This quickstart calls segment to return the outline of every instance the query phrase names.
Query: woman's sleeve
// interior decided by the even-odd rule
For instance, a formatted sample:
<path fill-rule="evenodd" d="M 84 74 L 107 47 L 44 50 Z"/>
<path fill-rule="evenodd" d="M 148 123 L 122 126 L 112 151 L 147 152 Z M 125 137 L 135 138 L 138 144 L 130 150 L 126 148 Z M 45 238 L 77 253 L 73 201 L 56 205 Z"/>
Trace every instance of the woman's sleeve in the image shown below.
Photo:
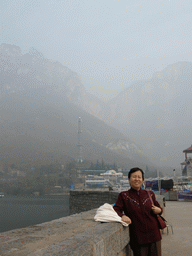
<path fill-rule="evenodd" d="M 159 207 L 161 209 L 161 213 L 158 215 L 161 215 L 163 213 L 163 209 L 160 205 L 156 199 L 156 197 L 153 191 L 151 191 L 152 193 L 152 198 L 155 206 Z"/>
<path fill-rule="evenodd" d="M 114 206 L 113 207 L 114 209 L 121 218 L 124 214 L 123 211 L 124 206 L 123 201 L 123 199 L 121 193 L 118 195 L 118 198 Z"/>

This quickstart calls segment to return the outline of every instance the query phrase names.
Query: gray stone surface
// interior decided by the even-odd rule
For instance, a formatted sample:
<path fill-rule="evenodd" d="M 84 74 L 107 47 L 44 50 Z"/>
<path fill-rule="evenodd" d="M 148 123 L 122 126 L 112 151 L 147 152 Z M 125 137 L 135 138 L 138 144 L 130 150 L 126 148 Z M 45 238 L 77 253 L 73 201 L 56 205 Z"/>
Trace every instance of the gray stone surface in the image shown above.
<path fill-rule="evenodd" d="M 82 191 L 84 190 L 72 190 L 71 192 L 70 190 L 69 208 L 70 214 L 80 213 L 81 212 L 86 211 L 97 208 L 105 203 L 113 204 L 116 202 L 119 192 L 107 191 L 88 190 Z"/>
<path fill-rule="evenodd" d="M 124 227 L 119 223 L 100 223 L 93 220 L 96 210 L 93 210 L 66 217 L 60 219 L 26 228 L 9 231 L 0 234 L 0 256 L 8 256 L 12 255 L 17 256 L 26 256 L 24 255 L 35 256 L 64 255 L 66 256 L 71 255 L 84 256 L 119 255 L 124 256 L 126 252 L 124 249 L 129 241 L 129 227 Z"/>

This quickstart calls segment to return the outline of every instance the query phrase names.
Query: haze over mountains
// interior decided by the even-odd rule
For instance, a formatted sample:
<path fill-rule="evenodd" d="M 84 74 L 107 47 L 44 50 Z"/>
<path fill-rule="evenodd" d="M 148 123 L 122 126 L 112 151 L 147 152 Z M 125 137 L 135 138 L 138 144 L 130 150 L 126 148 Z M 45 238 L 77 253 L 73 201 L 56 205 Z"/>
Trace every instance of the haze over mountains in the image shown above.
<path fill-rule="evenodd" d="M 156 72 L 151 79 L 136 81 L 130 84 L 128 88 L 121 92 L 114 98 L 105 104 L 98 102 L 91 105 L 85 98 L 83 93 L 79 98 L 83 100 L 75 101 L 87 111 L 116 128 L 135 142 L 140 146 L 145 154 L 155 163 L 160 166 L 173 166 L 179 169 L 179 165 L 184 159 L 182 151 L 191 144 L 192 108 L 192 63 L 188 62 L 178 62 L 178 63 L 170 65 L 161 72 Z"/>
<path fill-rule="evenodd" d="M 0 48 L 1 114 L 1 133 L 0 138 L 1 146 L 0 153 L 2 164 L 13 163 L 26 167 L 27 165 L 42 164 L 56 160 L 62 163 L 68 159 L 77 159 L 77 124 L 79 115 L 83 121 L 82 143 L 83 147 L 83 158 L 90 161 L 103 160 L 111 163 L 115 162 L 121 167 L 130 168 L 134 165 L 140 165 L 143 169 L 147 165 L 154 168 L 161 166 L 179 168 L 179 163 L 183 160 L 182 150 L 191 145 L 191 115 L 192 105 L 191 101 L 192 63 L 188 62 L 180 62 L 169 66 L 161 72 L 156 74 L 149 80 L 136 81 L 109 102 L 104 102 L 87 93 L 77 74 L 61 64 L 44 58 L 42 54 L 31 48 L 29 53 L 23 55 L 19 47 L 12 45 L 2 44 Z"/>
<path fill-rule="evenodd" d="M 22 55 L 20 47 L 12 45 L 2 44 L 0 48 L 1 58 L 0 66 L 1 70 L 1 131 L 0 140 L 1 144 L 0 153 L 1 161 L 2 165 L 15 163 L 18 166 L 26 168 L 38 164 L 50 163 L 58 160 L 61 164 L 71 159 L 77 159 L 78 155 L 77 148 L 77 127 L 79 115 L 83 119 L 82 130 L 83 159 L 90 161 L 103 160 L 107 163 L 115 163 L 122 167 L 129 168 L 135 164 L 145 167 L 147 163 L 150 167 L 152 165 L 135 143 L 116 129 L 110 126 L 76 105 L 80 96 L 85 95 L 89 99 L 89 103 L 94 105 L 94 101 L 102 103 L 102 102 L 87 94 L 76 73 L 58 63 L 45 59 L 42 54 L 31 48 L 29 53 Z"/>

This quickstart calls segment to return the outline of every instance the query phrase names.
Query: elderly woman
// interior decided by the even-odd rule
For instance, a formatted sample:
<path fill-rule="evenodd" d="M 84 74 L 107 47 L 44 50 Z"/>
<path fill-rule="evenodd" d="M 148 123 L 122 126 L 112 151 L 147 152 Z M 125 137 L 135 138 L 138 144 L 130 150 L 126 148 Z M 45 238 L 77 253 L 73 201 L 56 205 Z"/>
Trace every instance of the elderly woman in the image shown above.
<path fill-rule="evenodd" d="M 131 169 L 128 174 L 128 179 L 131 187 L 128 191 L 124 191 L 120 193 L 116 202 L 114 209 L 124 222 L 130 223 L 130 245 L 132 249 L 135 256 L 161 256 L 161 235 L 155 215 L 158 214 L 162 214 L 162 209 L 159 204 L 156 200 L 155 195 L 153 191 L 149 191 L 153 200 L 154 204 L 152 204 L 149 198 L 148 192 L 141 188 L 144 180 L 144 173 L 141 168 L 136 167 Z"/>

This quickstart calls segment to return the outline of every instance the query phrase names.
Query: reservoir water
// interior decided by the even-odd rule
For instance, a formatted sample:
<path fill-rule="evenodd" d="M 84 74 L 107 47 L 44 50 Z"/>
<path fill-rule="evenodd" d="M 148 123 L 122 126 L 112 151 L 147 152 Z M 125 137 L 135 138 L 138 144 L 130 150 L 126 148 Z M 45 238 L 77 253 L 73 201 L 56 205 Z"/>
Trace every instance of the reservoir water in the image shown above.
<path fill-rule="evenodd" d="M 36 196 L 9 196 L 5 195 L 4 198 L 0 198 L 0 232 L 2 232 L 18 228 L 22 228 L 33 225 L 49 221 L 63 217 L 69 216 L 69 195 L 58 195 Z"/>

